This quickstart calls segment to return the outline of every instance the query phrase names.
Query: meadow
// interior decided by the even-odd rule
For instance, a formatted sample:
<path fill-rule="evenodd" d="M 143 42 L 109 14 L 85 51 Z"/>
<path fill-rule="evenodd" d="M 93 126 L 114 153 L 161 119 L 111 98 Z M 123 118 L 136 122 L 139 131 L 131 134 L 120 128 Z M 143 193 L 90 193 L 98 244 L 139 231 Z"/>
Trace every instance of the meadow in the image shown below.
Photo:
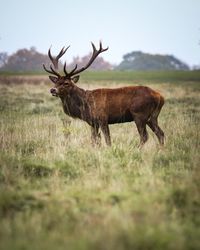
<path fill-rule="evenodd" d="M 147 73 L 121 72 L 108 72 L 100 73 L 90 72 L 83 75 L 79 83 L 80 87 L 92 89 L 103 86 L 114 87 L 129 85 L 147 85 L 161 92 L 164 96 L 166 101 L 159 117 L 159 122 L 166 135 L 166 142 L 164 148 L 159 147 L 157 139 L 148 128 L 149 140 L 142 149 L 138 149 L 139 137 L 134 123 L 129 123 L 110 126 L 112 142 L 112 147 L 107 147 L 102 137 L 102 146 L 96 148 L 91 145 L 90 138 L 90 127 L 82 121 L 69 118 L 63 112 L 60 100 L 51 96 L 49 92 L 50 84 L 46 75 L 0 75 L 0 250 L 38 249 L 70 249 L 84 250 L 88 249 L 103 250 L 127 250 L 131 249 L 150 250 L 196 250 L 200 248 L 200 125 L 200 72 L 151 72 Z"/>

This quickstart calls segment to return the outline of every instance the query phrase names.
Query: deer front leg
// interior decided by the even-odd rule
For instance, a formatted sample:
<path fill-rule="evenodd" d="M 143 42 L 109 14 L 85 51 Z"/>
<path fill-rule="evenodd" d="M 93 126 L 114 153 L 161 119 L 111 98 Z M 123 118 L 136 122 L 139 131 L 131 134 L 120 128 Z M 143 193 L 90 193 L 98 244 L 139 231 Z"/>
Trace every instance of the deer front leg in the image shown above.
<path fill-rule="evenodd" d="M 96 145 L 100 146 L 101 142 L 101 137 L 99 131 L 99 126 L 97 125 L 93 125 L 95 126 L 91 126 L 91 133 L 92 145 Z"/>
<path fill-rule="evenodd" d="M 109 146 L 111 146 L 111 141 L 109 127 L 107 123 L 104 123 L 100 125 L 102 131 L 104 135 L 106 144 Z"/>

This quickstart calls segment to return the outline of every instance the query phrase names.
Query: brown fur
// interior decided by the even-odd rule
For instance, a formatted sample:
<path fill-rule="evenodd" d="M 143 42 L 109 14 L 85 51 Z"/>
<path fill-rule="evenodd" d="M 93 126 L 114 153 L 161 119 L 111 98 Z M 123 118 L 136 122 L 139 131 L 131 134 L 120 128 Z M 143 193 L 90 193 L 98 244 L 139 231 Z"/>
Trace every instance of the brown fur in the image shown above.
<path fill-rule="evenodd" d="M 85 121 L 91 126 L 92 138 L 92 142 L 98 144 L 100 143 L 99 127 L 102 131 L 107 145 L 111 145 L 111 141 L 109 129 L 109 124 L 122 123 L 135 121 L 140 137 L 140 144 L 141 146 L 147 141 L 148 137 L 146 126 L 147 124 L 156 135 L 161 145 L 164 145 L 164 133 L 158 125 L 157 119 L 161 109 L 164 104 L 164 98 L 157 92 L 148 87 L 142 86 L 137 86 L 117 88 L 114 89 L 104 88 L 92 90 L 85 90 L 78 87 L 75 83 L 79 79 L 78 75 L 71 79 L 66 79 L 63 77 L 58 78 L 50 76 L 50 79 L 55 83 L 55 87 L 50 92 L 56 91 L 54 93 L 61 98 L 63 106 L 64 112 L 68 115 L 74 118 L 78 118 Z"/>

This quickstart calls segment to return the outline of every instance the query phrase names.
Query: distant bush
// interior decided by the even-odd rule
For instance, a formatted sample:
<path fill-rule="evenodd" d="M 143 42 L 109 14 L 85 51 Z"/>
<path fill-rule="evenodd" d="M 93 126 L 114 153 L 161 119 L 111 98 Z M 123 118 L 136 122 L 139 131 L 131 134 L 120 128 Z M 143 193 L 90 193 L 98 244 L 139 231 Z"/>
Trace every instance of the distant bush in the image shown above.
<path fill-rule="evenodd" d="M 116 67 L 116 70 L 128 70 L 143 71 L 164 70 L 189 70 L 189 68 L 187 65 L 171 55 L 160 55 L 156 54 L 154 55 L 146 53 L 144 53 L 140 51 L 136 51 L 124 55 L 123 57 L 123 61 Z"/>

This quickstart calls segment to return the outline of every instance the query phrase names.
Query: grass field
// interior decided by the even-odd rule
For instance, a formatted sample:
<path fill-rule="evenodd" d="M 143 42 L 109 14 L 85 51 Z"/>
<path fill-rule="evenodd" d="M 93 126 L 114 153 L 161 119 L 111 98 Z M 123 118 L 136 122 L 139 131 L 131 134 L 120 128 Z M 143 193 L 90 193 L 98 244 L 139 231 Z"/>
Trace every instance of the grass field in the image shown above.
<path fill-rule="evenodd" d="M 154 73 L 138 74 L 122 72 L 115 73 L 92 73 L 84 76 L 79 85 L 86 88 L 96 88 L 102 86 L 114 87 L 133 84 L 140 84 L 147 85 L 159 91 L 165 96 L 166 102 L 159 117 L 159 122 L 166 135 L 166 146 L 161 150 L 154 135 L 149 130 L 149 140 L 142 150 L 138 150 L 139 137 L 134 123 L 111 126 L 112 147 L 107 147 L 104 142 L 100 148 L 94 148 L 90 143 L 90 129 L 87 124 L 81 121 L 71 119 L 64 115 L 59 98 L 52 98 L 49 93 L 50 86 L 46 76 L 0 76 L 0 228 L 0 250 L 38 249 L 63 249 L 127 250 L 131 249 L 150 250 L 194 250 L 200 249 L 200 128 L 200 78 L 199 73 L 184 72 L 158 74 Z"/>

